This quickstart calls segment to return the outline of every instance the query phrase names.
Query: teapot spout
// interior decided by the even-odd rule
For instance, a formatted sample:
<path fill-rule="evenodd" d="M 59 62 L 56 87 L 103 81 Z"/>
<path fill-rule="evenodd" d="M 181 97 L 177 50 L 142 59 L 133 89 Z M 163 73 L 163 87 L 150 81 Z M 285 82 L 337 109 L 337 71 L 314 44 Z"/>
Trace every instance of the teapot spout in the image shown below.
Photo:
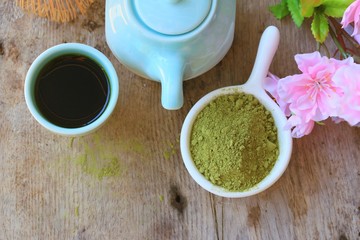
<path fill-rule="evenodd" d="M 184 101 L 183 96 L 183 86 L 184 64 L 182 59 L 166 59 L 163 63 L 160 70 L 161 76 L 161 87 L 162 85 L 161 94 L 161 102 L 163 107 L 168 110 L 175 110 L 180 109 L 183 105 Z"/>

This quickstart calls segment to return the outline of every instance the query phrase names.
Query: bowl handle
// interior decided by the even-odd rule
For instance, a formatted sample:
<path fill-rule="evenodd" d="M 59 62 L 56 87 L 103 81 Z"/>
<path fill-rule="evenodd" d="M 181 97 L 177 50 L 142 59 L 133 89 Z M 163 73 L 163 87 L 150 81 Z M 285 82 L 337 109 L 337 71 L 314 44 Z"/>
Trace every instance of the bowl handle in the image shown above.
<path fill-rule="evenodd" d="M 279 29 L 274 26 L 268 26 L 265 30 L 261 37 L 254 65 L 250 76 L 245 85 L 253 85 L 253 87 L 259 89 L 263 89 L 262 84 L 268 73 L 270 65 L 277 50 L 279 44 L 280 36 Z"/>

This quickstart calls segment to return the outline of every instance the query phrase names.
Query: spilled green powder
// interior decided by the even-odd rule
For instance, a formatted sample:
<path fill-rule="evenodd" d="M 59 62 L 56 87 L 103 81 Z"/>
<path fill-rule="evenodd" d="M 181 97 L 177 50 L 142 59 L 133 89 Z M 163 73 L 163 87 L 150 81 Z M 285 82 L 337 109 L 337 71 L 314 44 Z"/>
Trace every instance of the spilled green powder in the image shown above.
<path fill-rule="evenodd" d="M 199 113 L 193 125 L 191 136 L 191 154 L 196 166 L 205 177 L 214 184 L 222 187 L 230 191 L 244 191 L 254 186 L 267 176 L 273 167 L 279 155 L 279 150 L 277 136 L 277 129 L 271 114 L 256 98 L 251 95 L 242 93 L 233 93 L 235 94 L 224 95 L 215 99 Z"/>
<path fill-rule="evenodd" d="M 176 144 L 170 143 L 166 150 L 163 153 L 163 155 L 164 159 L 168 160 L 173 156 L 177 154 L 178 150 L 177 146 L 179 145 L 180 140 L 178 139 L 176 139 Z"/>
<path fill-rule="evenodd" d="M 163 153 L 163 155 L 164 159 L 169 160 L 172 156 L 176 154 L 176 150 L 173 148 L 172 148 L 165 150 Z"/>
<path fill-rule="evenodd" d="M 80 166 L 82 171 L 87 174 L 97 178 L 101 180 L 105 177 L 110 177 L 119 176 L 121 173 L 120 162 L 117 157 L 109 147 L 109 145 L 103 143 L 99 136 L 94 135 L 93 142 L 89 143 L 82 141 L 83 153 L 78 155 L 74 160 L 76 164 Z"/>
<path fill-rule="evenodd" d="M 105 177 L 111 177 L 120 175 L 121 169 L 120 170 L 120 165 L 118 159 L 115 157 L 106 157 L 98 158 L 92 153 L 88 154 L 86 153 L 82 155 L 81 155 L 76 159 L 76 163 L 81 166 L 82 171 L 85 173 L 95 177 L 101 180 Z"/>
<path fill-rule="evenodd" d="M 89 136 L 77 138 L 70 138 L 69 147 L 76 151 L 76 155 L 70 157 L 73 162 L 80 168 L 82 172 L 99 180 L 106 178 L 119 176 L 126 171 L 127 167 L 124 160 L 119 157 L 120 153 L 123 155 L 136 156 L 138 160 L 149 159 L 149 151 L 141 141 L 136 139 L 122 138 L 118 139 L 110 138 L 105 138 L 95 132 Z"/>
<path fill-rule="evenodd" d="M 79 217 L 79 207 L 78 205 L 75 209 L 74 213 L 76 217 Z"/>

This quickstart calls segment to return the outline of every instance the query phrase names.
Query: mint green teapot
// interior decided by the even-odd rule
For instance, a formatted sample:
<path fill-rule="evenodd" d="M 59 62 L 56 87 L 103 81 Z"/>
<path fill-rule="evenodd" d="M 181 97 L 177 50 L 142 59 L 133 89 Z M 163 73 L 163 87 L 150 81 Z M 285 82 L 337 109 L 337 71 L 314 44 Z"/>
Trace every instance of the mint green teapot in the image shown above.
<path fill-rule="evenodd" d="M 234 32 L 236 5 L 236 0 L 106 0 L 106 11 L 105 22 L 106 40 L 112 52 L 121 63 L 135 73 L 141 76 L 161 83 L 161 101 L 164 108 L 174 110 L 181 108 L 183 104 L 183 81 L 196 77 L 211 69 L 225 56 L 232 44 Z"/>

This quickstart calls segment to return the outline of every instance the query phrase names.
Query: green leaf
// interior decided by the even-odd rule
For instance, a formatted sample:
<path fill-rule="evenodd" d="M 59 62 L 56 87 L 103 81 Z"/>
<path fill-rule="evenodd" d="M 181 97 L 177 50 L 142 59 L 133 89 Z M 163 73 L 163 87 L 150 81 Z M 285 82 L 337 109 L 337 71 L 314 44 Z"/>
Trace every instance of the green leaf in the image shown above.
<path fill-rule="evenodd" d="M 315 38 L 317 42 L 322 43 L 325 41 L 329 32 L 329 24 L 326 17 L 324 13 L 315 12 L 314 15 L 314 17 L 311 26 L 312 33 Z"/>
<path fill-rule="evenodd" d="M 324 8 L 324 13 L 328 16 L 334 17 L 337 18 L 342 17 L 346 9 L 354 0 L 324 0 L 323 4 Z"/>
<path fill-rule="evenodd" d="M 281 3 L 274 5 L 269 7 L 269 9 L 276 18 L 280 20 L 281 19 L 288 15 L 290 13 L 287 6 L 287 0 L 282 0 Z"/>
<path fill-rule="evenodd" d="M 311 17 L 313 15 L 314 11 L 314 9 L 322 4 L 323 0 L 300 0 L 301 11 L 301 15 L 304 17 Z"/>
<path fill-rule="evenodd" d="M 326 7 L 324 13 L 328 16 L 337 18 L 342 17 L 345 10 L 345 9 L 340 8 L 328 7 Z"/>
<path fill-rule="evenodd" d="M 291 16 L 296 26 L 299 27 L 302 25 L 304 18 L 301 13 L 301 8 L 299 2 L 299 0 L 287 0 L 288 9 L 289 9 Z"/>
<path fill-rule="evenodd" d="M 325 123 L 323 122 L 318 121 L 314 122 L 321 126 L 325 126 Z"/>

